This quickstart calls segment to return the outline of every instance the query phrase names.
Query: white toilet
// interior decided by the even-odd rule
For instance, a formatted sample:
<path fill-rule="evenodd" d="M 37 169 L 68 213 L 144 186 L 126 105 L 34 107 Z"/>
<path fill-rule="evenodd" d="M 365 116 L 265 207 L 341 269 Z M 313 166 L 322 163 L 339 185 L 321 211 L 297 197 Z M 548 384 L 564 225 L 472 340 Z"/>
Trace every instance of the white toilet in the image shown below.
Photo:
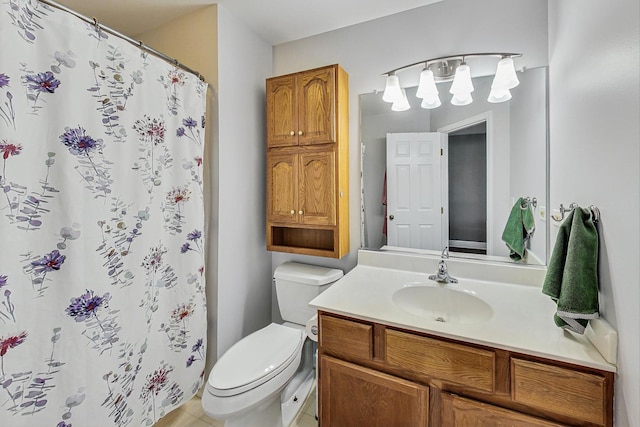
<path fill-rule="evenodd" d="M 341 270 L 327 268 L 291 262 L 285 262 L 275 269 L 274 277 L 279 308 L 284 324 L 272 323 L 242 339 L 225 352 L 212 369 L 202 396 L 202 405 L 206 414 L 213 418 L 225 421 L 225 427 L 288 427 L 299 412 L 310 391 L 314 381 L 313 363 L 314 343 L 307 336 L 305 326 L 316 315 L 315 310 L 309 307 L 308 303 L 344 275 Z"/>

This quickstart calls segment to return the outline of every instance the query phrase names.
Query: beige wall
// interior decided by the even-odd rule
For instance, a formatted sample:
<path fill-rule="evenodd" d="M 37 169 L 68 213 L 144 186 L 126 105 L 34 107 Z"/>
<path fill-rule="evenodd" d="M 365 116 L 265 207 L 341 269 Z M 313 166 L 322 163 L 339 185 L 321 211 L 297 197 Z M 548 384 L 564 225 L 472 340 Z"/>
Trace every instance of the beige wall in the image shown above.
<path fill-rule="evenodd" d="M 147 32 L 138 35 L 134 38 L 141 40 L 145 44 L 177 60 L 195 71 L 199 72 L 205 79 L 210 84 L 217 90 L 218 84 L 218 64 L 217 5 L 205 7 Z"/>

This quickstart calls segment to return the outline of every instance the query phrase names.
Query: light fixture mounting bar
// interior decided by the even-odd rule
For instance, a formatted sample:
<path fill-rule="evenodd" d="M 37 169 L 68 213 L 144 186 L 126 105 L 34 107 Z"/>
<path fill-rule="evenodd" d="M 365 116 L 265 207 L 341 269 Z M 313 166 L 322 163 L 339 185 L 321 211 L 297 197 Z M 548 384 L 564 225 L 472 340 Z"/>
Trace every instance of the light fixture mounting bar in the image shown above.
<path fill-rule="evenodd" d="M 505 53 L 494 52 L 490 53 L 477 53 L 463 54 L 453 55 L 438 57 L 420 61 L 400 67 L 394 69 L 386 72 L 381 75 L 390 75 L 402 70 L 413 67 L 418 65 L 423 64 L 427 67 L 430 63 L 439 62 L 453 60 L 457 60 L 464 61 L 465 58 L 478 57 L 487 57 L 487 56 L 503 58 L 508 57 L 514 58 L 523 56 L 521 53 Z"/>

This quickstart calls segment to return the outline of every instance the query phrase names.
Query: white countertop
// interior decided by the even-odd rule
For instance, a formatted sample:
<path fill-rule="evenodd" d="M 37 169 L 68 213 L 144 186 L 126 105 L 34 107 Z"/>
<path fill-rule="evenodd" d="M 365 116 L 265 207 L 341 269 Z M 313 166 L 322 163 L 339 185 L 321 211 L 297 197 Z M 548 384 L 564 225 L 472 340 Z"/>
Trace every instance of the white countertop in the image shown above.
<path fill-rule="evenodd" d="M 612 372 L 616 371 L 616 366 L 608 363 L 586 337 L 569 332 L 555 326 L 553 319 L 555 305 L 548 296 L 542 294 L 540 286 L 505 283 L 495 281 L 479 280 L 456 275 L 456 270 L 450 264 L 448 272 L 459 280 L 459 284 L 446 284 L 453 289 L 464 289 L 475 294 L 493 308 L 493 316 L 487 320 L 476 323 L 444 323 L 414 315 L 395 305 L 392 301 L 392 294 L 410 282 L 436 283 L 428 280 L 428 274 L 423 267 L 404 270 L 368 265 L 359 260 L 359 264 L 345 276 L 313 300 L 310 305 L 316 309 L 401 328 L 488 346 L 585 366 Z M 428 261 L 428 266 L 437 265 L 437 259 Z M 473 268 L 460 268 L 469 275 Z M 377 253 L 374 258 L 380 259 Z"/>

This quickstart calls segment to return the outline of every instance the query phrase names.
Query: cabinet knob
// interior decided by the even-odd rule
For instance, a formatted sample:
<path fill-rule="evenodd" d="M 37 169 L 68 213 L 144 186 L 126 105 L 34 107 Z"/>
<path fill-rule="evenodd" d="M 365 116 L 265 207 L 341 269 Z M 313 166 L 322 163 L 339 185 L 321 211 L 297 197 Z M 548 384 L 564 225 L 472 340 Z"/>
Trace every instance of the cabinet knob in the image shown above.
<path fill-rule="evenodd" d="M 295 213 L 295 210 L 291 210 L 290 213 L 292 215 L 296 214 Z"/>
<path fill-rule="evenodd" d="M 292 130 L 290 133 L 291 136 L 294 136 L 295 134 L 294 130 L 293 132 Z"/>
<path fill-rule="evenodd" d="M 302 136 L 303 135 L 303 131 L 301 130 L 299 130 L 298 133 L 299 136 Z"/>
<path fill-rule="evenodd" d="M 394 215 L 389 215 L 389 219 L 392 220 L 394 219 Z"/>
<path fill-rule="evenodd" d="M 299 210 L 298 213 L 299 215 L 303 215 L 303 210 Z"/>

